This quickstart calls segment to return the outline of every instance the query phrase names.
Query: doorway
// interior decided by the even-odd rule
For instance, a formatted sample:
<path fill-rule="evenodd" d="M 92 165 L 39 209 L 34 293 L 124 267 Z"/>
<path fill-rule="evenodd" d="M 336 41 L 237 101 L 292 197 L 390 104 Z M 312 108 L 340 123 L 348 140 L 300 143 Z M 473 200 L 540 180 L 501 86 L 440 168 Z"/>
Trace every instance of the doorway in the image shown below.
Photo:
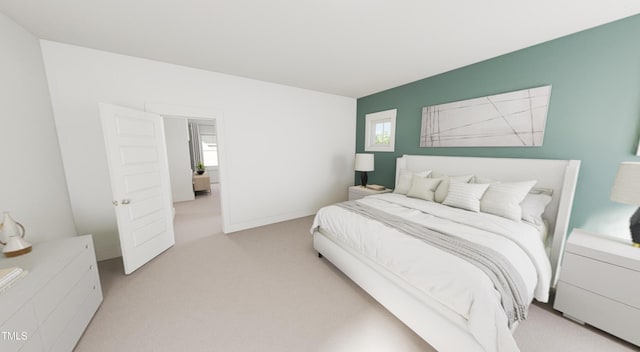
<path fill-rule="evenodd" d="M 194 119 L 187 116 L 175 116 L 163 115 L 169 169 L 171 181 L 173 202 L 191 201 L 198 197 L 211 195 L 212 187 L 219 188 L 219 161 L 217 132 L 215 119 Z"/>
<path fill-rule="evenodd" d="M 219 184 L 219 167 L 218 144 L 216 121 L 215 119 L 206 119 L 208 120 L 188 118 L 189 140 L 189 148 L 192 168 L 198 175 L 207 174 L 210 185 Z M 195 187 L 195 192 L 204 191 L 206 185 L 202 183 L 201 187 Z"/>
<path fill-rule="evenodd" d="M 167 151 L 170 174 L 176 230 L 176 243 L 182 242 L 193 233 L 202 231 L 179 231 L 179 224 L 185 220 L 189 223 L 186 227 L 199 223 L 207 223 L 207 233 L 224 233 L 224 199 L 222 169 L 223 165 L 222 144 L 222 115 L 216 112 L 187 107 L 156 104 L 151 105 L 147 104 L 146 109 L 160 114 L 164 120 L 165 135 L 167 139 Z M 198 166 L 201 162 L 204 169 L 202 173 L 198 174 Z M 201 233 L 198 237 L 205 235 Z"/>

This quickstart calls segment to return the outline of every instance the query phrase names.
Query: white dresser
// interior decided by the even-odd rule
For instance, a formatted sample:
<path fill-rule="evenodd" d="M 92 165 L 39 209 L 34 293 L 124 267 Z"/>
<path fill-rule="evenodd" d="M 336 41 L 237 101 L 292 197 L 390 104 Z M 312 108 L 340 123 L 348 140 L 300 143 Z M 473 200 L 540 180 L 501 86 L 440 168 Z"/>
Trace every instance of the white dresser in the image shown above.
<path fill-rule="evenodd" d="M 91 234 L 34 245 L 32 252 L 18 257 L 0 259 L 0 268 L 18 266 L 29 271 L 28 275 L 0 295 L 0 351 L 5 352 L 57 351 L 71 352 L 102 301 L 102 294 Z"/>
<path fill-rule="evenodd" d="M 558 283 L 554 307 L 566 316 L 591 325 L 637 345 L 640 345 L 640 271 L 640 249 L 631 246 L 630 241 L 591 234 L 574 228 L 567 242 Z"/>

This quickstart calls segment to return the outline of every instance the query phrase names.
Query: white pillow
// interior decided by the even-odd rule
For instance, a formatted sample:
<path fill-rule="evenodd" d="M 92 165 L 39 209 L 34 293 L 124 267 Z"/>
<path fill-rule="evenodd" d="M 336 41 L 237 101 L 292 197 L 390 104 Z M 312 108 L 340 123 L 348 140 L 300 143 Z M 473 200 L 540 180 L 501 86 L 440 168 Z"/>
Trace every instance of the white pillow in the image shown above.
<path fill-rule="evenodd" d="M 399 178 L 396 183 L 396 187 L 393 192 L 401 194 L 406 194 L 411 187 L 412 177 L 414 174 L 420 177 L 427 178 L 431 172 L 431 170 L 421 171 L 423 172 L 414 172 L 404 169 L 400 169 Z"/>
<path fill-rule="evenodd" d="M 473 177 L 473 175 L 457 176 L 450 176 L 434 172 L 429 177 L 436 178 L 441 178 L 442 180 L 435 192 L 435 202 L 442 203 L 446 197 L 449 189 L 450 182 L 457 182 L 468 183 Z"/>
<path fill-rule="evenodd" d="M 522 209 L 520 204 L 536 183 L 538 181 L 532 180 L 533 181 L 494 183 L 491 184 L 481 199 L 480 208 L 482 212 L 488 213 L 496 215 L 520 222 L 522 217 Z"/>
<path fill-rule="evenodd" d="M 411 187 L 405 196 L 416 198 L 418 198 L 433 202 L 435 197 L 435 191 L 438 187 L 442 180 L 443 179 L 437 178 L 424 178 L 414 174 L 412 180 Z"/>
<path fill-rule="evenodd" d="M 544 224 L 542 216 L 548 204 L 550 204 L 552 197 L 546 194 L 538 194 L 528 193 L 520 205 L 522 209 L 522 220 L 529 222 L 538 226 Z"/>
<path fill-rule="evenodd" d="M 450 206 L 478 212 L 480 211 L 480 200 L 490 184 L 461 183 L 463 182 L 450 182 L 449 189 L 447 196 L 442 204 Z"/>

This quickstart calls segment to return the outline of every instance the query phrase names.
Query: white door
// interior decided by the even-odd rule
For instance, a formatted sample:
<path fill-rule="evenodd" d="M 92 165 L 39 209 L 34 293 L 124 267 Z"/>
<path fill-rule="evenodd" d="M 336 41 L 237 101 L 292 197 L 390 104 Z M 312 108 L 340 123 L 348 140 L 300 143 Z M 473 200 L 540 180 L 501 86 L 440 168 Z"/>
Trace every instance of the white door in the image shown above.
<path fill-rule="evenodd" d="M 170 247 L 175 243 L 169 174 L 162 116 L 107 104 L 100 104 L 100 112 L 107 155 L 113 195 L 113 203 L 115 207 L 124 266 L 125 274 L 131 273 Z"/>

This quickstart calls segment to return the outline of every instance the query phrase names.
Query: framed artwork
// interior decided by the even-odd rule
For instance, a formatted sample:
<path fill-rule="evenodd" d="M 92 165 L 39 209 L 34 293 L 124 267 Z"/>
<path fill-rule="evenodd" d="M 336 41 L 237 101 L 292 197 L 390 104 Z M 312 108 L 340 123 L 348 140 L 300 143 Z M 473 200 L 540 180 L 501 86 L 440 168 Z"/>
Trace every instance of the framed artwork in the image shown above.
<path fill-rule="evenodd" d="M 526 147 L 542 146 L 551 91 L 551 85 L 448 103 L 423 107 L 420 146 L 425 147 Z"/>

